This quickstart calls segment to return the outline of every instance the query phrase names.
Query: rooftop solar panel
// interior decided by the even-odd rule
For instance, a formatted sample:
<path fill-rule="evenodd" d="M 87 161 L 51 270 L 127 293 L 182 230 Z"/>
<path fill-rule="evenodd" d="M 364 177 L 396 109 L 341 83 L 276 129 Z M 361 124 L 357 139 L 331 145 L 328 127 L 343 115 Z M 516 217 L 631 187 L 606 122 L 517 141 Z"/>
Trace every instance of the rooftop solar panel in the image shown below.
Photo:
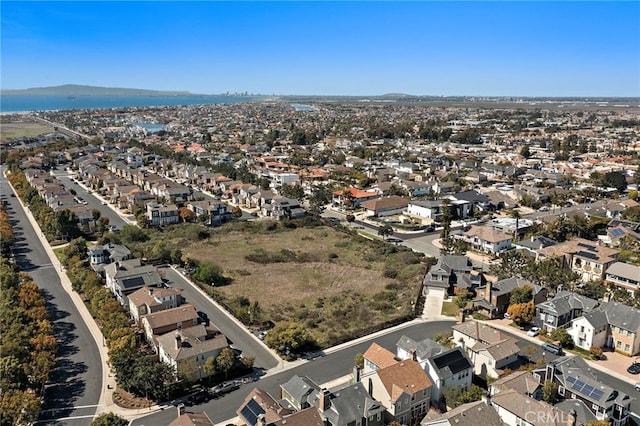
<path fill-rule="evenodd" d="M 590 385 L 586 385 L 582 390 L 582 394 L 583 393 L 586 395 L 590 396 L 595 389 L 594 387 Z"/>
<path fill-rule="evenodd" d="M 603 390 L 597 389 L 593 391 L 589 396 L 595 400 L 600 400 L 604 394 Z"/>
<path fill-rule="evenodd" d="M 241 414 L 249 424 L 250 426 L 254 426 L 258 423 L 258 418 L 261 414 L 265 414 L 265 411 L 255 400 L 251 399 L 241 410 Z"/>
<path fill-rule="evenodd" d="M 578 256 L 584 257 L 590 259 L 595 260 L 598 258 L 596 254 L 588 252 L 582 251 L 580 251 L 575 254 Z"/>
<path fill-rule="evenodd" d="M 596 247 L 595 246 L 583 243 L 578 243 L 577 245 L 581 247 L 585 248 L 592 251 L 596 251 Z"/>
<path fill-rule="evenodd" d="M 611 236 L 616 237 L 621 236 L 625 234 L 625 231 L 621 229 L 617 228 L 615 229 L 614 229 L 610 232 Z"/>

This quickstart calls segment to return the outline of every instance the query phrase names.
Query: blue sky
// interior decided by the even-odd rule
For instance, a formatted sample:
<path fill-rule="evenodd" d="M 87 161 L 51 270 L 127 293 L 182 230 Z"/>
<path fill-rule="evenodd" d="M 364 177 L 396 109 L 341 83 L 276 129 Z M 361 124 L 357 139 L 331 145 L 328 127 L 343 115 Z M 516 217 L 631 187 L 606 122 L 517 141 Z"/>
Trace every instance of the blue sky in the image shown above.
<path fill-rule="evenodd" d="M 5 90 L 71 84 L 165 90 L 183 90 L 206 94 L 244 92 L 266 94 L 345 95 L 375 95 L 387 93 L 406 93 L 415 95 L 526 96 L 640 96 L 640 2 L 517 1 L 327 2 L 217 2 L 213 1 L 183 2 L 1 1 L 1 85 Z"/>

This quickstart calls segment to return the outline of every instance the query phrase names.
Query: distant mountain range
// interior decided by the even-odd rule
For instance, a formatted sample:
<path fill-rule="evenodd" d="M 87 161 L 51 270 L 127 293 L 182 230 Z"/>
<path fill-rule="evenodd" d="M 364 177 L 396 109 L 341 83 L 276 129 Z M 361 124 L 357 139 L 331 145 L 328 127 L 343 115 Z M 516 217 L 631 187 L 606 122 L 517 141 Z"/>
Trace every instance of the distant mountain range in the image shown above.
<path fill-rule="evenodd" d="M 67 84 L 58 86 L 11 90 L 4 89 L 0 91 L 1 95 L 26 96 L 114 96 L 196 96 L 189 91 L 164 91 L 137 89 L 101 87 L 82 85 Z"/>

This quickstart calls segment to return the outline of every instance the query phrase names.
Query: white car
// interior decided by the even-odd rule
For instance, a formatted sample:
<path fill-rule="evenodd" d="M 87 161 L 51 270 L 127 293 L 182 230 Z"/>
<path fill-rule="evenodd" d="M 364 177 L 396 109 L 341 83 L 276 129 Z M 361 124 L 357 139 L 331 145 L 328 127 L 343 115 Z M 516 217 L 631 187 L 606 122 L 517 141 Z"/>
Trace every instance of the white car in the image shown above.
<path fill-rule="evenodd" d="M 534 337 L 540 334 L 540 328 L 538 327 L 532 327 L 527 331 L 527 335 L 531 337 Z"/>
<path fill-rule="evenodd" d="M 640 391 L 640 382 L 636 382 L 634 385 L 634 387 L 636 391 Z"/>

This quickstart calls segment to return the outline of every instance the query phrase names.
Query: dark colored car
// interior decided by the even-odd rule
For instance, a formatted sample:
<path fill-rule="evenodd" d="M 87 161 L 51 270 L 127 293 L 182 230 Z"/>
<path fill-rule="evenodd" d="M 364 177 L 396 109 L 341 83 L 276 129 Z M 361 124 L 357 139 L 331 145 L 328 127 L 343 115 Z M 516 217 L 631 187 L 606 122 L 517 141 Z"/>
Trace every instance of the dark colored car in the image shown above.
<path fill-rule="evenodd" d="M 628 367 L 627 372 L 631 374 L 639 374 L 640 372 L 640 363 L 636 362 L 634 362 Z"/>
<path fill-rule="evenodd" d="M 206 402 L 210 400 L 211 396 L 209 392 L 205 389 L 203 389 L 189 396 L 186 402 L 186 405 L 198 405 Z"/>

